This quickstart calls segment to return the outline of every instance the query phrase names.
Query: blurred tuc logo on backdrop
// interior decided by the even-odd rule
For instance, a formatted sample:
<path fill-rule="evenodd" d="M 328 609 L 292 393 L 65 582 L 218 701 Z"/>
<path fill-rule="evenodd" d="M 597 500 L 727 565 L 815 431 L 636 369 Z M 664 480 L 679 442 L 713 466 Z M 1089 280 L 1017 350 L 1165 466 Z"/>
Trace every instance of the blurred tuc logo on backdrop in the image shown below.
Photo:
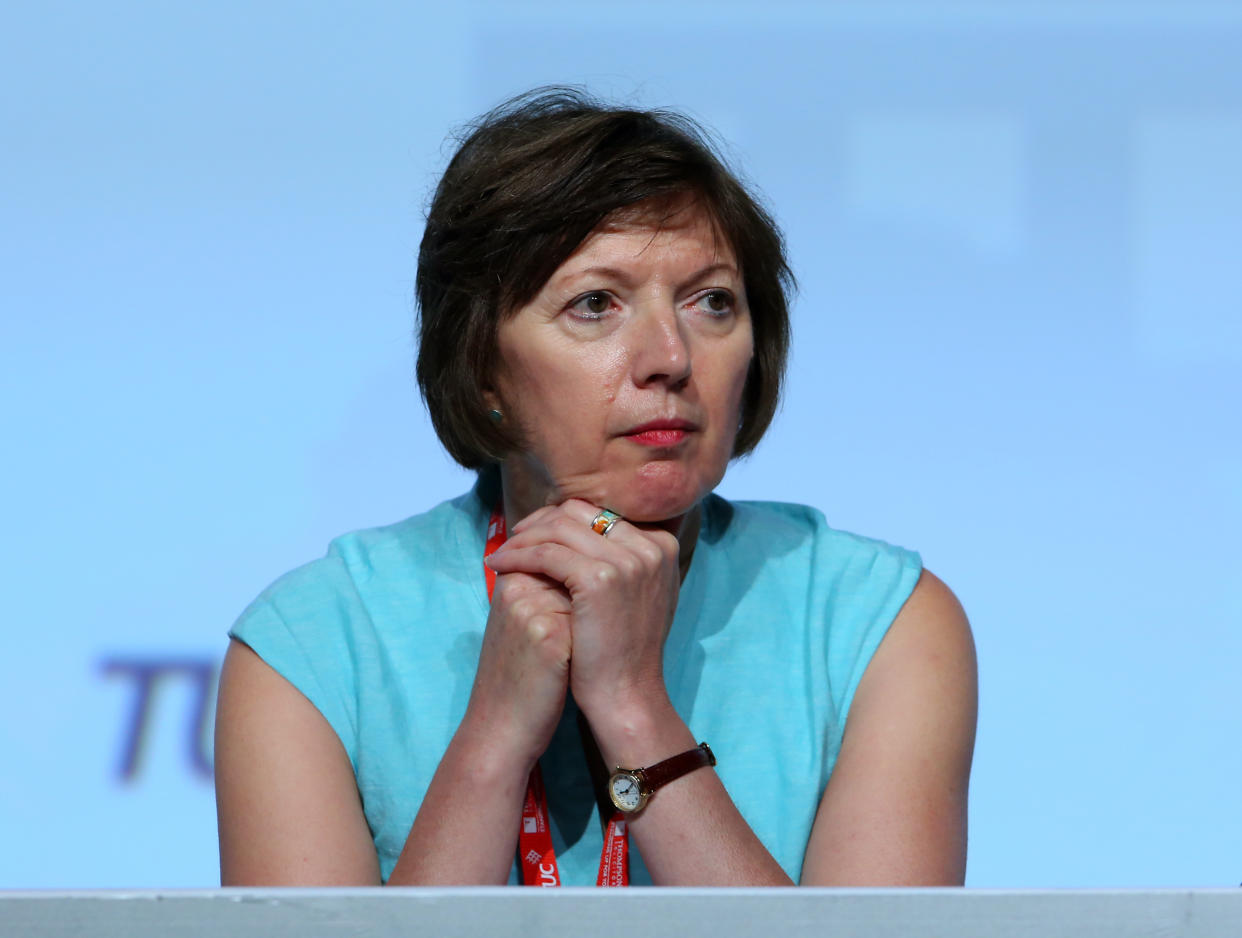
<path fill-rule="evenodd" d="M 142 771 L 143 757 L 157 717 L 161 687 L 174 681 L 188 684 L 189 698 L 182 717 L 182 763 L 187 773 L 207 783 L 212 779 L 212 765 L 207 737 L 212 712 L 218 661 L 213 657 L 155 656 L 149 655 L 117 655 L 105 657 L 99 661 L 99 671 L 107 678 L 127 679 L 132 686 L 131 702 L 124 722 L 115 769 L 117 781 L 133 782 Z"/>

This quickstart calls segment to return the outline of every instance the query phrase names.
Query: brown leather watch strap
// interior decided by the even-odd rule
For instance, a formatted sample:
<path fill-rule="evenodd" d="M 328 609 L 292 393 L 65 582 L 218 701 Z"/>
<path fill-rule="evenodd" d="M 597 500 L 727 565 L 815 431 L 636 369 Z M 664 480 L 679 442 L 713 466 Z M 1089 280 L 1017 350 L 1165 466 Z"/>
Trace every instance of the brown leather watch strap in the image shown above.
<path fill-rule="evenodd" d="M 693 749 L 671 757 L 653 765 L 639 770 L 646 790 L 650 793 L 698 768 L 715 765 L 717 760 L 706 742 Z"/>

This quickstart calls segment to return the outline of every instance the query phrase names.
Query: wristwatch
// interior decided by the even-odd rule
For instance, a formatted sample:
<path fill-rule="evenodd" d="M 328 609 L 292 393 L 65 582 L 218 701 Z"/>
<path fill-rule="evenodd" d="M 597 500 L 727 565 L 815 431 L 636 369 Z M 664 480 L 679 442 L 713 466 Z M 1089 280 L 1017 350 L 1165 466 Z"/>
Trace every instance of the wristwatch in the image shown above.
<path fill-rule="evenodd" d="M 655 791 L 667 784 L 698 768 L 716 765 L 716 760 L 707 743 L 703 742 L 696 748 L 669 758 L 649 767 L 633 769 L 616 768 L 608 780 L 608 794 L 613 804 L 619 811 L 629 814 L 641 810 Z"/>

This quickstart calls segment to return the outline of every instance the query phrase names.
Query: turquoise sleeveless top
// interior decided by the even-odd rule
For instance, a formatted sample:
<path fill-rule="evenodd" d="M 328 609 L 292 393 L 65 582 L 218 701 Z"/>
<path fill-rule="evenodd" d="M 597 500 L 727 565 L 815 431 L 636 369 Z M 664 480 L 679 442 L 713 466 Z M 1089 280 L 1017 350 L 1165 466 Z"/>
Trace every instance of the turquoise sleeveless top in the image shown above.
<path fill-rule="evenodd" d="M 815 814 L 839 751 L 851 699 L 873 653 L 918 580 L 922 566 L 918 554 L 829 528 L 819 511 L 795 504 L 726 501 L 713 495 L 705 499 L 703 524 L 665 649 L 665 677 L 672 702 L 697 739 L 709 742 L 718 760 L 717 771 L 743 817 L 790 877 L 797 883 Z M 473 681 L 489 606 L 481 561 L 490 509 L 477 490 L 395 525 L 353 533 L 334 540 L 325 556 L 280 578 L 248 607 L 230 631 L 301 691 L 323 714 L 340 739 L 353 767 L 385 881 L 396 863 L 430 780 L 464 713 Z M 594 885 L 602 843 L 601 825 L 571 701 L 542 763 L 561 878 L 566 885 Z M 650 877 L 632 844 L 631 882 L 650 885 Z M 510 882 L 520 882 L 515 862 Z"/>

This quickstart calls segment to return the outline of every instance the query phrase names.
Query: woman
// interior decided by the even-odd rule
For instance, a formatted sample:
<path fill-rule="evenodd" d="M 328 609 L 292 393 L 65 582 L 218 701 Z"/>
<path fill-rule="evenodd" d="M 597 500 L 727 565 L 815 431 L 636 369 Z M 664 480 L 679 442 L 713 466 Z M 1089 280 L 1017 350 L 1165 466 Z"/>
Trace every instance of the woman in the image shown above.
<path fill-rule="evenodd" d="M 907 551 L 829 529 L 816 511 L 791 504 L 727 502 L 712 494 L 730 460 L 756 446 L 776 408 L 788 337 L 784 248 L 776 226 L 682 117 L 606 107 L 570 91 L 521 97 L 481 119 L 453 159 L 435 194 L 419 256 L 420 384 L 439 437 L 457 461 L 480 472 L 475 491 L 406 522 L 337 539 L 326 557 L 277 580 L 236 623 L 221 682 L 215 751 L 223 881 L 227 884 L 577 884 L 625 882 L 665 884 L 960 884 L 964 876 L 967 786 L 975 723 L 975 665 L 968 625 L 952 594 Z"/>

